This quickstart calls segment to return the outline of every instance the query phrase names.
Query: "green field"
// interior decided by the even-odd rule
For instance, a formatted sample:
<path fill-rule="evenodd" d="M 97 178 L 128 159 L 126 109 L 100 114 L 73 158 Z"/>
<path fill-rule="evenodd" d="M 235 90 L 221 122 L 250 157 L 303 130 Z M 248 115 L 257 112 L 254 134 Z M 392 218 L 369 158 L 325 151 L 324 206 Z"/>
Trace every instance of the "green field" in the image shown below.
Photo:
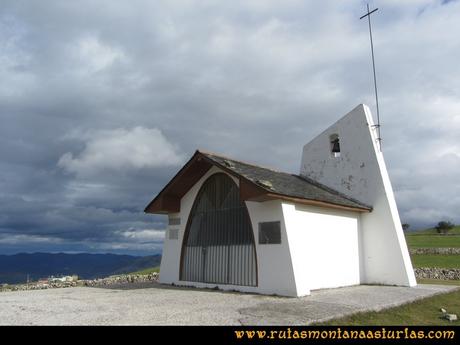
<path fill-rule="evenodd" d="M 448 247 L 452 248 L 456 247 L 460 247 L 460 235 L 446 235 L 424 234 L 406 234 L 406 240 L 409 248 L 429 248 Z"/>
<path fill-rule="evenodd" d="M 414 267 L 429 267 L 450 268 L 460 268 L 460 255 L 411 255 L 412 263 Z"/>
<path fill-rule="evenodd" d="M 450 285 L 455 285 L 460 286 L 460 281 L 458 280 L 448 280 L 430 279 L 417 279 L 417 283 L 422 284 L 431 284 Z"/>
<path fill-rule="evenodd" d="M 449 247 L 453 248 L 456 247 L 460 247 L 460 226 L 456 226 L 448 232 L 448 235 L 439 235 L 434 228 L 413 232 L 406 233 L 406 239 L 407 243 L 410 248 L 437 248 L 442 247 L 446 248 Z"/>
<path fill-rule="evenodd" d="M 321 325 L 410 325 L 460 325 L 460 321 L 456 321 L 450 322 L 441 318 L 440 307 L 445 308 L 449 313 L 460 314 L 460 289 L 450 293 L 439 295 L 401 306 L 378 312 L 373 312 L 359 313 L 346 317 L 329 321 Z M 455 285 L 460 285 L 458 280 Z M 451 281 L 450 285 L 454 285 Z"/>

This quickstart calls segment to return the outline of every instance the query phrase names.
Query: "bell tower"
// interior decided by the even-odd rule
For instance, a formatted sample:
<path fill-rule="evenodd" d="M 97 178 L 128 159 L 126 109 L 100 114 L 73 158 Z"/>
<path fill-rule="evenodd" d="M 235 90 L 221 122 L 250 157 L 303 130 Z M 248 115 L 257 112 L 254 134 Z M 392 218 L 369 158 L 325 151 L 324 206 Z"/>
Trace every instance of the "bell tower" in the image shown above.
<path fill-rule="evenodd" d="M 416 282 L 393 191 L 382 153 L 379 146 L 378 128 L 374 124 L 370 110 L 366 105 L 360 104 L 355 108 L 303 147 L 300 174 L 315 180 L 348 196 L 367 204 L 373 208 L 372 212 L 361 215 L 360 224 L 360 244 L 361 284 L 379 284 L 409 286 L 415 286 Z"/>

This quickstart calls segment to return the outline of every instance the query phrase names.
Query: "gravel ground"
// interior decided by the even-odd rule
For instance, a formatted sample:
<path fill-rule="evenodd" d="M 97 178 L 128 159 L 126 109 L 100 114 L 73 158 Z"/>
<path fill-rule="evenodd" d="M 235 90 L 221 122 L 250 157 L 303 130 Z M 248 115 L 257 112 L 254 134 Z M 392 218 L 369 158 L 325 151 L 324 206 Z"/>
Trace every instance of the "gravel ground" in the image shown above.
<path fill-rule="evenodd" d="M 360 286 L 314 291 L 311 296 L 300 298 L 289 298 L 165 286 L 155 283 L 147 283 L 113 288 L 93 288 L 83 287 L 30 291 L 5 292 L 0 294 L 0 325 L 242 325 L 303 325 L 316 321 L 339 317 L 359 311 L 383 309 L 433 295 L 453 290 L 457 287 L 436 285 L 420 285 L 415 288 L 380 286 Z"/>

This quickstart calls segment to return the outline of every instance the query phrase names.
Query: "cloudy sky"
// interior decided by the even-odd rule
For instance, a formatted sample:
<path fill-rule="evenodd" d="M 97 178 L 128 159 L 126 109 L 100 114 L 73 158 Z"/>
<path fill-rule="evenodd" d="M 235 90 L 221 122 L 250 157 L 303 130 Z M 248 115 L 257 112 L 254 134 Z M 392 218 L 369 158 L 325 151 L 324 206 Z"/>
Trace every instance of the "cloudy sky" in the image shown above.
<path fill-rule="evenodd" d="M 375 113 L 367 22 L 358 19 L 366 9 L 363 1 L 248 0 L 234 1 L 201 0 L 133 1 L 40 1 L 0 0 L 0 254 L 28 251 L 107 252 L 142 255 L 161 252 L 165 217 L 142 214 L 144 207 L 192 154 L 197 147 L 294 173 L 298 173 L 302 146 L 322 130 L 360 103 L 367 103 Z M 372 17 L 381 108 L 383 147 L 402 219 L 414 228 L 430 226 L 444 218 L 460 224 L 460 38 L 460 2 L 435 0 L 384 0 L 370 2 L 380 10 Z"/>

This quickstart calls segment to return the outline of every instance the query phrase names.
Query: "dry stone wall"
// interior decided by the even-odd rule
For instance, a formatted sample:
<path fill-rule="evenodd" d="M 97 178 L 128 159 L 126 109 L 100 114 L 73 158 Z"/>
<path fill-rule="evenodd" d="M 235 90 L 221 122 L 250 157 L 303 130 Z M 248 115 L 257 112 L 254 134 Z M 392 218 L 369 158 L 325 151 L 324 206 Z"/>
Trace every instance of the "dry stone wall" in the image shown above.
<path fill-rule="evenodd" d="M 145 275 L 127 274 L 125 275 L 113 276 L 105 278 L 90 280 L 81 280 L 69 282 L 50 282 L 46 283 L 42 282 L 37 282 L 26 284 L 9 285 L 5 284 L 0 286 L 0 292 L 14 291 L 37 290 L 82 286 L 95 287 L 108 287 L 114 285 L 118 286 L 139 283 L 157 282 L 159 274 L 155 272 Z"/>
<path fill-rule="evenodd" d="M 424 267 L 420 268 L 415 268 L 414 271 L 417 278 L 428 279 L 451 280 L 460 280 L 460 269 L 454 268 L 456 269 L 434 268 L 429 268 Z"/>
<path fill-rule="evenodd" d="M 460 255 L 460 248 L 412 248 L 414 249 L 410 249 L 410 254 L 421 255 Z"/>

